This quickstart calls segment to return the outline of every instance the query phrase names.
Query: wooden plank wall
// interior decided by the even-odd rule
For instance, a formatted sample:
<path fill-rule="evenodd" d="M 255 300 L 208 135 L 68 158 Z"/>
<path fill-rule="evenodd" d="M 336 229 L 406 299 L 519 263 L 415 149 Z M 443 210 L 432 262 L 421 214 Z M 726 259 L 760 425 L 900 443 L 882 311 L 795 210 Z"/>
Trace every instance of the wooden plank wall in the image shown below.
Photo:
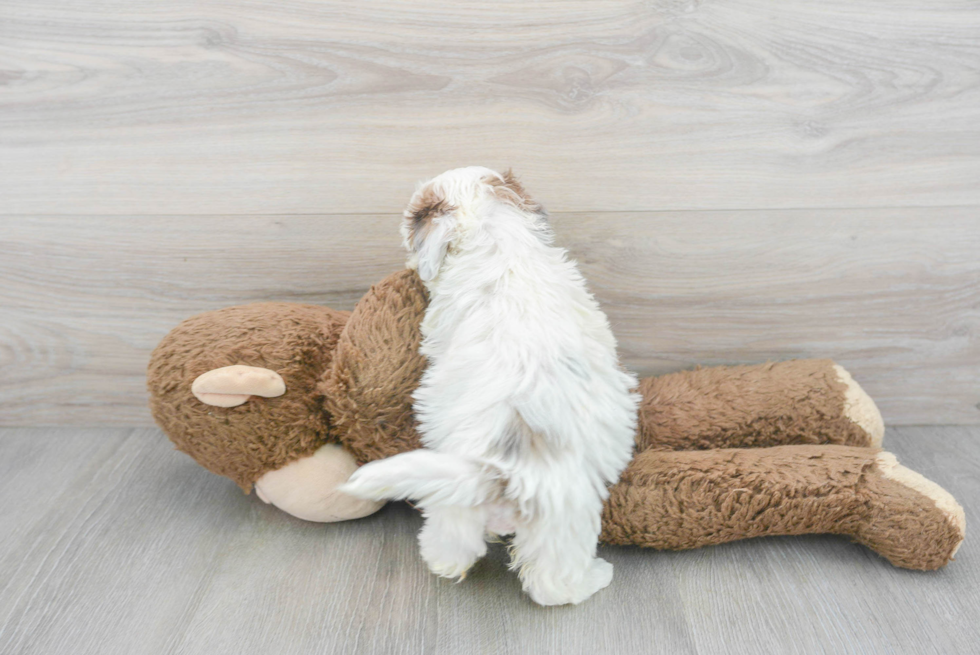
<path fill-rule="evenodd" d="M 372 283 L 400 266 L 396 215 L 419 179 L 465 163 L 514 168 L 552 213 L 559 239 L 577 257 L 614 324 L 626 362 L 644 375 L 708 364 L 829 355 L 848 367 L 877 400 L 890 423 L 980 423 L 980 11 L 970 1 L 768 1 L 552 2 L 297 1 L 128 3 L 0 0 L 0 425 L 148 425 L 142 374 L 148 353 L 169 328 L 190 314 L 245 302 L 280 298 L 349 308 Z"/>

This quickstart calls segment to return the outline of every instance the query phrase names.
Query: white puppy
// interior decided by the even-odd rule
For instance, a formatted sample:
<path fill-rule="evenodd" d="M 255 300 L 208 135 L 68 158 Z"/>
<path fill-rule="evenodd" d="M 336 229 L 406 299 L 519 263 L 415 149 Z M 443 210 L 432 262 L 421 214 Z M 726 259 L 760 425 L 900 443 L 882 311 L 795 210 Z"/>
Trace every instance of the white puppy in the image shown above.
<path fill-rule="evenodd" d="M 525 591 L 540 605 L 579 603 L 610 583 L 613 565 L 595 556 L 607 485 L 615 482 L 632 455 L 637 411 L 636 378 L 619 367 L 615 341 L 606 318 L 565 250 L 552 246 L 552 232 L 543 210 L 509 173 L 502 175 L 481 166 L 448 171 L 419 187 L 407 209 L 401 231 L 411 259 L 431 297 L 422 325 L 421 351 L 429 362 L 414 397 L 414 409 L 425 448 L 368 464 L 358 470 L 341 490 L 368 499 L 415 499 L 426 518 L 420 537 L 421 555 L 435 574 L 460 579 L 485 552 L 487 535 L 514 533 L 511 549 L 512 568 L 518 568 Z"/>

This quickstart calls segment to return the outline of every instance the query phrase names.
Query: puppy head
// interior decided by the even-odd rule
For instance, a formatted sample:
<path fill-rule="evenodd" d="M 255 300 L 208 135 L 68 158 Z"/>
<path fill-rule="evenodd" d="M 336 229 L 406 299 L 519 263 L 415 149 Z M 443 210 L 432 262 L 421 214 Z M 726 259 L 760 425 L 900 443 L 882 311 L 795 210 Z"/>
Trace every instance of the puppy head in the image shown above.
<path fill-rule="evenodd" d="M 448 171 L 420 185 L 406 208 L 401 228 L 404 244 L 409 253 L 408 267 L 417 269 L 422 281 L 429 282 L 437 276 L 447 254 L 473 233 L 502 206 L 525 218 L 533 225 L 540 223 L 546 215 L 541 205 L 532 199 L 510 170 L 500 174 L 488 168 L 473 166 Z"/>

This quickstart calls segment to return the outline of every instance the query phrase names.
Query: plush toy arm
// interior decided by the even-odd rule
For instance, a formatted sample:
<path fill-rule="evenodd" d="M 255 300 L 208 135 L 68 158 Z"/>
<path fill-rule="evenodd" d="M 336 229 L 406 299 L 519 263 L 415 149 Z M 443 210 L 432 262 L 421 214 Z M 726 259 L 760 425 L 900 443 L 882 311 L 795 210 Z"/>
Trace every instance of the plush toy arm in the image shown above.
<path fill-rule="evenodd" d="M 899 465 L 892 454 L 869 448 L 824 445 L 680 452 L 648 451 L 637 456 L 612 490 L 604 510 L 601 541 L 611 544 L 648 546 L 663 549 L 688 549 L 757 536 L 829 533 L 845 535 L 881 554 L 897 567 L 926 570 L 940 568 L 951 560 L 965 534 L 964 512 L 949 493 L 918 474 Z"/>
<path fill-rule="evenodd" d="M 323 408 L 330 418 L 332 429 L 337 438 L 362 464 L 421 447 L 412 412 L 412 395 L 419 382 L 426 362 L 419 352 L 421 338 L 420 325 L 427 303 L 426 290 L 414 270 L 404 270 L 391 275 L 372 287 L 357 304 L 340 335 L 331 365 L 324 372 L 317 390 L 323 398 Z"/>
<path fill-rule="evenodd" d="M 869 447 L 880 447 L 884 431 L 881 415 L 871 399 L 844 369 L 830 360 L 811 359 L 747 366 L 701 368 L 642 380 L 639 389 L 643 398 L 640 409 L 637 443 L 639 449 L 689 450 L 696 449 L 764 447 L 795 444 L 835 444 Z"/>

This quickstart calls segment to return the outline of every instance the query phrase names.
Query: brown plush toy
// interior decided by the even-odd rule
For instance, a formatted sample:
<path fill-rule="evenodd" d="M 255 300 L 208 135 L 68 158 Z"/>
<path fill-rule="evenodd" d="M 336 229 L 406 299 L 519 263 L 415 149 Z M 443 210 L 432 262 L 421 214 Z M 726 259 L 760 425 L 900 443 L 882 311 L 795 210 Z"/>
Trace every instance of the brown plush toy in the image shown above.
<path fill-rule="evenodd" d="M 965 513 L 950 494 L 879 449 L 884 429 L 877 407 L 843 368 L 828 360 L 801 360 L 762 365 L 700 369 L 641 380 L 642 400 L 634 459 L 612 489 L 603 514 L 602 542 L 681 550 L 755 536 L 830 533 L 845 535 L 883 555 L 897 567 L 935 570 L 950 561 L 965 536 Z M 396 272 L 372 288 L 351 313 L 292 303 L 265 303 L 228 308 L 189 318 L 172 331 L 154 351 L 147 376 L 154 418 L 177 446 L 210 471 L 231 478 L 247 492 L 254 486 L 260 498 L 302 519 L 327 522 L 355 518 L 375 512 L 381 505 L 349 497 L 334 490 L 361 464 L 419 447 L 410 400 L 425 365 L 418 351 L 426 294 L 414 271 Z"/>

